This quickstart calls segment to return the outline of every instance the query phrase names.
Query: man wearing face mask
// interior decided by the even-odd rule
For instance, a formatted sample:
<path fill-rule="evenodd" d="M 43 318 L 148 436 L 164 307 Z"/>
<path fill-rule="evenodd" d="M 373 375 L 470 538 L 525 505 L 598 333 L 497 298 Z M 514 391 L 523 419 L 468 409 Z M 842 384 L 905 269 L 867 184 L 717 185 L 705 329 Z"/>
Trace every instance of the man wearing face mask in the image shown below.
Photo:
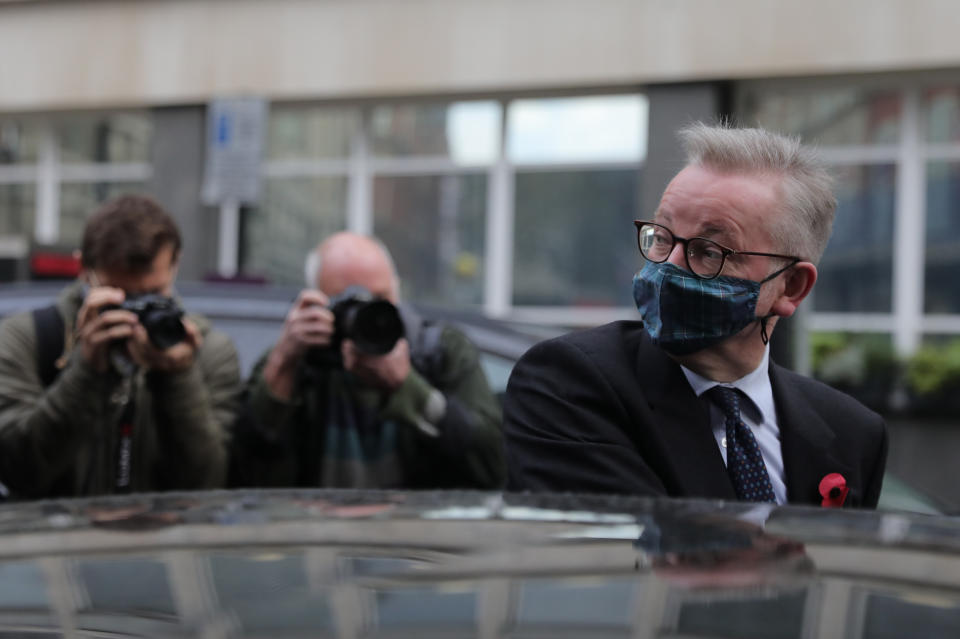
<path fill-rule="evenodd" d="M 309 287 L 301 292 L 288 314 L 278 342 L 256 367 L 248 386 L 248 409 L 237 427 L 232 475 L 236 484 L 257 485 L 356 488 L 500 488 L 504 475 L 499 406 L 488 384 L 475 347 L 462 332 L 452 326 L 422 318 L 399 300 L 399 280 L 390 254 L 377 239 L 343 231 L 327 238 L 308 257 L 305 270 Z"/>
<path fill-rule="evenodd" d="M 643 321 L 617 322 L 548 341 L 534 347 L 516 364 L 503 406 L 509 489 L 695 497 L 764 502 L 876 507 L 887 455 L 887 432 L 882 418 L 846 395 L 770 362 L 768 341 L 780 317 L 790 317 L 810 292 L 817 278 L 816 266 L 829 238 L 836 203 L 827 171 L 798 141 L 757 129 L 737 129 L 696 124 L 680 132 L 687 154 L 687 165 L 668 185 L 652 220 L 635 222 L 639 251 L 646 262 L 633 281 L 634 298 Z"/>
<path fill-rule="evenodd" d="M 177 302 L 171 298 L 181 244 L 180 233 L 170 216 L 152 199 L 131 195 L 109 200 L 87 220 L 82 241 L 80 278 L 62 292 L 54 306 L 9 318 L 0 325 L 0 480 L 18 497 L 50 497 L 218 487 L 225 483 L 227 428 L 234 418 L 240 388 L 238 357 L 229 337 L 211 330 L 209 323 L 199 316 L 183 317 Z"/>

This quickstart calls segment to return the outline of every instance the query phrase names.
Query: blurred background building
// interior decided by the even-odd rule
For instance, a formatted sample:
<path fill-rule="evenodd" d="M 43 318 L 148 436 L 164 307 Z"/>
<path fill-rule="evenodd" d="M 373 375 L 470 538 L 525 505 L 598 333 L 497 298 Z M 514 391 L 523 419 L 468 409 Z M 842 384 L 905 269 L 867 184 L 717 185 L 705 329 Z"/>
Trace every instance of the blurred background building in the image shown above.
<path fill-rule="evenodd" d="M 238 276 L 282 283 L 301 283 L 303 255 L 325 234 L 346 228 L 380 235 L 394 252 L 408 299 L 476 308 L 491 316 L 573 327 L 633 315 L 629 282 L 639 263 L 631 219 L 650 217 L 665 184 L 683 163 L 674 132 L 691 120 L 724 118 L 797 134 L 817 145 L 836 170 L 840 208 L 813 301 L 799 323 L 796 367 L 849 381 L 874 364 L 864 352 L 906 357 L 960 334 L 960 44 L 955 27 L 959 9 L 953 1 L 580 0 L 0 0 L 0 278 L 29 278 L 28 258 L 37 247 L 76 247 L 85 218 L 103 199 L 127 191 L 151 193 L 175 213 L 187 239 L 180 277 Z M 212 100 L 238 96 L 261 98 L 270 108 L 263 127 L 260 202 L 238 208 L 204 206 L 201 195 L 208 138 L 206 112 Z M 823 357 L 845 353 L 858 346 L 858 360 Z"/>

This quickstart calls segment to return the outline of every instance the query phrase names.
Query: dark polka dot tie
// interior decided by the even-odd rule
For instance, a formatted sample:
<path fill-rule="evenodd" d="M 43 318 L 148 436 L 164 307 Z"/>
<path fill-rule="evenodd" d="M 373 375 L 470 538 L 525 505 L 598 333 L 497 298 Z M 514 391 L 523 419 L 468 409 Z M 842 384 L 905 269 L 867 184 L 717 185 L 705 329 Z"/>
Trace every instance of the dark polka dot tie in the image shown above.
<path fill-rule="evenodd" d="M 715 386 L 707 391 L 708 397 L 721 408 L 725 417 L 727 460 L 727 470 L 735 489 L 739 501 L 776 502 L 775 495 L 756 439 L 748 426 L 740 418 L 740 391 L 729 387 Z"/>

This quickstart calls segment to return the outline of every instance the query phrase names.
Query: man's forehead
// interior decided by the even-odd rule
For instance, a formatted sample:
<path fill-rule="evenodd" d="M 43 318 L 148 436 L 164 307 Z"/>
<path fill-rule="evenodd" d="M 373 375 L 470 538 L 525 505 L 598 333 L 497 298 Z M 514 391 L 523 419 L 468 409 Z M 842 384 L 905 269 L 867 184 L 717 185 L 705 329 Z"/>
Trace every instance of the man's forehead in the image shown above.
<path fill-rule="evenodd" d="M 666 189 L 655 213 L 655 219 L 665 225 L 680 224 L 687 228 L 694 226 L 698 234 L 723 235 L 735 234 L 745 231 L 767 217 L 769 212 L 776 207 L 779 197 L 778 176 L 760 173 L 724 172 L 697 166 L 688 166 L 675 176 Z"/>
<path fill-rule="evenodd" d="M 378 295 L 386 296 L 392 294 L 393 276 L 388 264 L 379 260 L 366 260 L 359 260 L 325 264 L 321 267 L 319 284 L 321 289 L 328 294 L 335 295 L 351 286 L 360 285 Z"/>

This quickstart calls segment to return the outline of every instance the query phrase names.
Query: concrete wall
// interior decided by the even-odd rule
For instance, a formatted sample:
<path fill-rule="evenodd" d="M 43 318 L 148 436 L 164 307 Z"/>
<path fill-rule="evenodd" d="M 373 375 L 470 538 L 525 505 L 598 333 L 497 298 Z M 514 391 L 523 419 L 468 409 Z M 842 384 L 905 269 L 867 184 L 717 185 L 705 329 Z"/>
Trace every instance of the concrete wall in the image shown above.
<path fill-rule="evenodd" d="M 151 151 L 152 176 L 148 188 L 174 217 L 180 229 L 184 243 L 179 270 L 179 277 L 185 280 L 198 280 L 216 271 L 217 263 L 219 216 L 218 210 L 203 206 L 200 200 L 201 182 L 203 173 L 205 112 L 203 106 L 158 108 L 153 111 L 152 118 L 154 130 Z"/>
<path fill-rule="evenodd" d="M 250 92 L 273 98 L 352 97 L 597 86 L 710 79 L 947 67 L 960 65 L 954 0 L 599 0 L 146 0 L 36 1 L 0 4 L 0 111 L 204 102 L 213 94 Z"/>

